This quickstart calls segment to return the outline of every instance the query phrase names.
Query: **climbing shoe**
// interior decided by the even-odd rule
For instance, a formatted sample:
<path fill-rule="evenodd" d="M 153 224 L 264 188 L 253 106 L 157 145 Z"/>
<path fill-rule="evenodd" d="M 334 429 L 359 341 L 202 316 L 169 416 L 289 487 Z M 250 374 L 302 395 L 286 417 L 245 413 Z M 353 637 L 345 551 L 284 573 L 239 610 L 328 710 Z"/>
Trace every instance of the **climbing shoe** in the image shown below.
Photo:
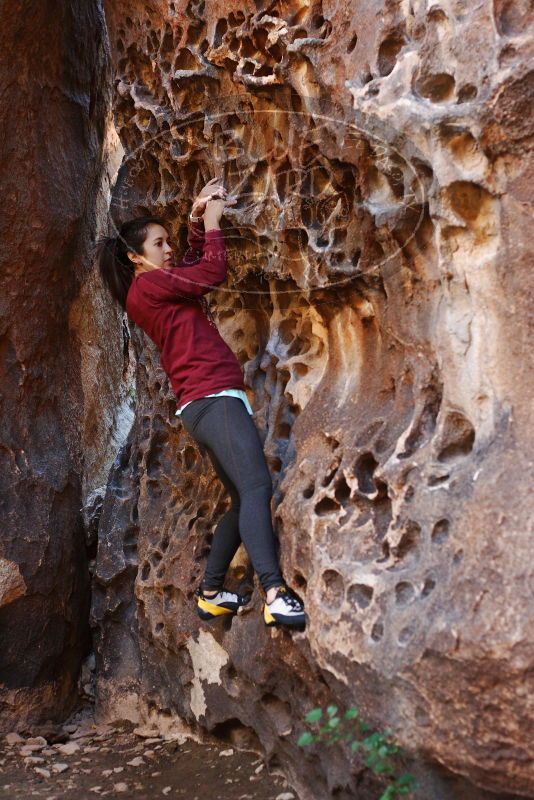
<path fill-rule="evenodd" d="M 240 609 L 249 603 L 251 598 L 250 594 L 244 595 L 222 589 L 216 594 L 212 596 L 206 596 L 200 587 L 195 592 L 197 599 L 197 612 L 201 619 L 206 620 L 211 620 L 224 615 L 230 615 L 238 613 Z"/>
<path fill-rule="evenodd" d="M 267 626 L 284 625 L 299 627 L 305 627 L 305 615 L 303 605 L 290 588 L 286 586 L 282 586 L 278 590 L 274 599 L 271 603 L 264 603 L 264 620 Z"/>

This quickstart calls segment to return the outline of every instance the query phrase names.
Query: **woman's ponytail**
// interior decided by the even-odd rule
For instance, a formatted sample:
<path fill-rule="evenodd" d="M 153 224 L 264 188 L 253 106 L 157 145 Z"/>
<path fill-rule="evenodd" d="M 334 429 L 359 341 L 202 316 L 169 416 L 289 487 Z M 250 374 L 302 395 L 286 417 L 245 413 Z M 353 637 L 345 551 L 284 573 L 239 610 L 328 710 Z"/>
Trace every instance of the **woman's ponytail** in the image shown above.
<path fill-rule="evenodd" d="M 135 268 L 134 264 L 127 255 L 128 251 L 143 255 L 143 246 L 146 238 L 148 225 L 153 223 L 165 226 L 164 221 L 160 217 L 145 216 L 132 219 L 124 223 L 115 237 L 106 236 L 98 240 L 96 254 L 100 274 L 112 297 L 120 304 L 121 308 L 125 310 L 127 294 L 135 274 Z"/>

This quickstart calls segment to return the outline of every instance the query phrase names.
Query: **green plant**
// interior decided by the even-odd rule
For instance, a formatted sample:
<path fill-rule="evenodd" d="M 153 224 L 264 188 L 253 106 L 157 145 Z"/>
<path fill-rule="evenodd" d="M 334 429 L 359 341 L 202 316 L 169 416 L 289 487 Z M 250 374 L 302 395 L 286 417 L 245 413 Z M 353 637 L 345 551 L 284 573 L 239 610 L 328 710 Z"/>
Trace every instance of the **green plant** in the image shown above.
<path fill-rule="evenodd" d="M 341 717 L 338 713 L 338 707 L 330 704 L 324 714 L 322 708 L 315 708 L 303 718 L 306 722 L 315 726 L 315 732 L 307 731 L 301 734 L 297 743 L 302 748 L 318 742 L 323 742 L 328 746 L 340 742 L 345 742 L 353 753 L 360 751 L 365 765 L 378 777 L 388 779 L 389 784 L 378 800 L 393 800 L 410 794 L 415 787 L 415 778 L 409 772 L 396 776 L 395 757 L 402 756 L 402 749 L 395 743 L 390 730 L 370 732 L 371 726 L 361 719 L 357 708 L 349 707 Z"/>

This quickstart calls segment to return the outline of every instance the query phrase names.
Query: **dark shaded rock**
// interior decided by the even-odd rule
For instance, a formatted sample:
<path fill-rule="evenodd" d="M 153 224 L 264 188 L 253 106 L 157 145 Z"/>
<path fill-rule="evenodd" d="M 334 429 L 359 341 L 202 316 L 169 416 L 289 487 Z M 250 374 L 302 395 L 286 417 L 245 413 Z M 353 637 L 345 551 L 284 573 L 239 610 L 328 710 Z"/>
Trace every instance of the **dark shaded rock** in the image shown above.
<path fill-rule="evenodd" d="M 80 343 L 70 326 L 69 312 L 91 267 L 92 242 L 96 228 L 95 204 L 100 186 L 105 122 L 109 99 L 105 25 L 100 5 L 77 2 L 31 5 L 14 2 L 2 9 L 0 72 L 2 84 L 0 167 L 3 200 L 0 221 L 2 245 L 2 300 L 0 304 L 0 366 L 2 430 L 0 452 L 1 524 L 0 528 L 0 730 L 12 730 L 33 722 L 63 719 L 77 700 L 76 680 L 81 662 L 90 645 L 88 618 L 90 590 L 82 513 L 83 428 L 84 402 L 81 383 Z"/>

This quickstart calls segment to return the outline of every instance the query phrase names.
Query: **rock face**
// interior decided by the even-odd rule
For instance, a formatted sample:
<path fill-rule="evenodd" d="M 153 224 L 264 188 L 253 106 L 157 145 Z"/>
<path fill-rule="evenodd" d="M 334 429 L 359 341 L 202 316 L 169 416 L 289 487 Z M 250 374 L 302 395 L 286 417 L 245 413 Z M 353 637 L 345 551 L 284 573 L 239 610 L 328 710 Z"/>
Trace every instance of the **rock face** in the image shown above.
<path fill-rule="evenodd" d="M 77 699 L 77 679 L 81 661 L 90 648 L 89 612 L 90 586 L 82 508 L 85 478 L 91 483 L 93 475 L 86 462 L 90 439 L 100 427 L 84 432 L 84 420 L 91 427 L 89 410 L 95 401 L 84 394 L 85 350 L 98 335 L 94 328 L 94 312 L 85 335 L 78 325 L 91 306 L 76 312 L 76 302 L 91 271 L 91 254 L 97 223 L 98 204 L 105 210 L 101 188 L 106 117 L 109 101 L 109 58 L 103 14 L 96 3 L 64 2 L 34 6 L 14 2 L 2 9 L 1 53 L 2 99 L 1 181 L 2 297 L 0 305 L 1 456 L 0 597 L 0 731 L 17 729 L 45 719 L 63 719 Z M 105 389 L 98 403 L 101 411 L 113 406 Z"/>
<path fill-rule="evenodd" d="M 527 322 L 530 306 L 527 270 L 531 240 L 527 213 L 532 184 L 528 114 L 532 101 L 532 73 L 526 72 L 528 4 L 481 1 L 268 4 L 182 2 L 139 4 L 116 1 L 106 6 L 116 80 L 115 123 L 126 154 L 112 197 L 115 222 L 144 211 L 164 214 L 183 248 L 190 201 L 207 179 L 218 173 L 241 199 L 223 220 L 231 273 L 225 287 L 211 294 L 220 329 L 240 360 L 276 489 L 273 508 L 285 577 L 306 602 L 310 625 L 301 636 L 264 628 L 258 592 L 252 613 L 211 627 L 198 622 L 193 599 L 215 524 L 228 500 L 208 462 L 174 416 L 176 404 L 154 346 L 132 327 L 137 363 L 137 413 L 132 429 L 111 470 L 101 520 L 92 616 L 98 647 L 98 706 L 101 717 L 123 716 L 167 728 L 180 718 L 238 744 L 264 748 L 271 763 L 282 763 L 303 797 L 350 796 L 377 797 L 368 775 L 350 771 L 340 754 L 304 755 L 296 745 L 304 713 L 317 703 L 356 704 L 372 725 L 391 728 L 410 755 L 422 798 L 534 797 L 533 752 L 527 731 L 532 720 L 532 572 L 528 526 L 532 477 Z M 246 558 L 238 558 L 231 577 L 237 587 L 251 578 Z M 19 576 L 11 575 L 7 592 L 21 592 Z"/>

